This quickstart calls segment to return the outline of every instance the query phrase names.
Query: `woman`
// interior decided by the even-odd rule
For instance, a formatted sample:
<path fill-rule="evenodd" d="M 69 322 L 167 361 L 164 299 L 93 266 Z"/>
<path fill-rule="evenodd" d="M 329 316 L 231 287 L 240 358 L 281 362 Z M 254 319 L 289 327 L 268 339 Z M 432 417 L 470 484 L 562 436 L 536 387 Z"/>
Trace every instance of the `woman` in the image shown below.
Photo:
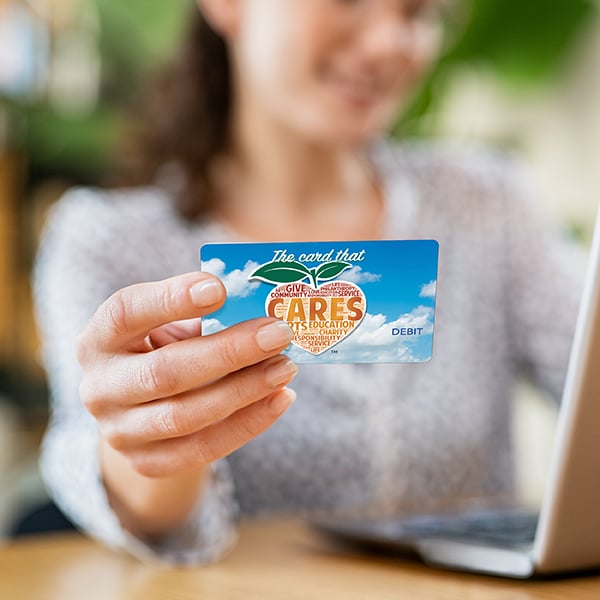
<path fill-rule="evenodd" d="M 472 497 L 509 495 L 513 492 L 509 427 L 511 383 L 521 367 L 529 367 L 540 384 L 558 399 L 564 374 L 577 298 L 572 278 L 528 201 L 528 192 L 507 162 L 488 153 L 397 146 L 381 137 L 435 53 L 439 27 L 436 0 L 203 0 L 172 86 L 176 93 L 153 124 L 156 136 L 145 150 L 154 156 L 154 184 L 116 191 L 76 190 L 66 196 L 53 213 L 38 260 L 35 292 L 54 400 L 52 421 L 44 443 L 42 469 L 56 503 L 84 530 L 114 546 L 176 562 L 201 562 L 217 559 L 234 543 L 236 514 L 327 511 L 384 514 Z M 441 243 L 434 360 L 424 365 L 347 365 L 298 367 L 280 354 L 292 337 L 286 324 L 269 318 L 248 321 L 212 336 L 200 337 L 199 319 L 217 310 L 226 299 L 223 284 L 214 276 L 197 272 L 197 249 L 203 241 L 272 241 L 370 239 L 434 238 Z"/>

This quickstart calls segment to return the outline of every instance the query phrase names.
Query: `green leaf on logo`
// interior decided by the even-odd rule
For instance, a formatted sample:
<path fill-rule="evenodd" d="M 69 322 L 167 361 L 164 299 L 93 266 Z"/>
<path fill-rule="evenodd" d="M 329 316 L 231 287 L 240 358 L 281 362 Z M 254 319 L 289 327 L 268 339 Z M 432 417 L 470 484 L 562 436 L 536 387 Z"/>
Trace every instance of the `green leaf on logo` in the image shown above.
<path fill-rule="evenodd" d="M 290 283 L 300 281 L 311 275 L 309 269 L 299 262 L 293 261 L 288 262 L 280 261 L 273 261 L 260 267 L 250 275 L 249 279 L 257 278 L 270 283 Z"/>
<path fill-rule="evenodd" d="M 323 263 L 316 271 L 316 280 L 330 280 L 336 277 L 345 270 L 352 266 L 350 263 L 339 261 Z"/>

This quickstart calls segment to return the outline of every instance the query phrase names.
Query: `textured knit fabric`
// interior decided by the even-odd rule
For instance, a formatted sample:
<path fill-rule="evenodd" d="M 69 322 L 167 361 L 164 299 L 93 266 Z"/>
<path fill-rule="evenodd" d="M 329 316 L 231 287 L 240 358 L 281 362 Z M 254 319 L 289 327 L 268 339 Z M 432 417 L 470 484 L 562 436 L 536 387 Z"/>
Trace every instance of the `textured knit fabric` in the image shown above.
<path fill-rule="evenodd" d="M 210 483 L 187 523 L 151 547 L 124 531 L 108 504 L 99 469 L 97 425 L 78 401 L 80 371 L 74 355 L 74 340 L 99 304 L 118 288 L 198 269 L 198 247 L 205 242 L 235 241 L 233 233 L 217 221 L 187 222 L 178 216 L 165 188 L 155 187 L 106 191 L 79 188 L 68 193 L 52 211 L 39 254 L 35 275 L 35 297 L 52 397 L 52 419 L 43 445 L 42 472 L 53 499 L 80 528 L 111 546 L 123 548 L 143 558 L 157 557 L 174 563 L 196 563 L 216 560 L 233 544 L 238 516 L 275 513 L 385 515 L 441 505 L 448 506 L 463 498 L 509 497 L 513 491 L 510 419 L 512 386 L 518 374 L 526 373 L 555 400 L 560 400 L 579 297 L 581 267 L 540 217 L 530 190 L 510 160 L 490 152 L 422 146 L 402 147 L 383 140 L 372 149 L 372 159 L 383 183 L 386 213 L 382 237 L 393 239 L 437 239 L 440 249 L 433 359 L 426 364 L 303 365 L 292 384 L 298 399 L 272 428 L 213 467 Z"/>

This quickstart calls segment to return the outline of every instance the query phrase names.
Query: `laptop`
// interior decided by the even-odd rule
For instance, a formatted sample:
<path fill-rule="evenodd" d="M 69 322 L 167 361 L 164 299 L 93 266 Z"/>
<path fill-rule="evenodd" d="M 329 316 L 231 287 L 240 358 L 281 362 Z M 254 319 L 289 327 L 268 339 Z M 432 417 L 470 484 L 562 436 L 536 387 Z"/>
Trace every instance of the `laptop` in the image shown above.
<path fill-rule="evenodd" d="M 525 578 L 600 568 L 600 211 L 598 211 L 561 405 L 548 479 L 539 512 L 535 513 L 519 508 L 468 511 L 452 515 L 427 515 L 395 520 L 369 521 L 344 520 L 313 523 L 318 530 L 336 539 L 373 547 L 411 551 L 431 565 L 516 578 Z"/>

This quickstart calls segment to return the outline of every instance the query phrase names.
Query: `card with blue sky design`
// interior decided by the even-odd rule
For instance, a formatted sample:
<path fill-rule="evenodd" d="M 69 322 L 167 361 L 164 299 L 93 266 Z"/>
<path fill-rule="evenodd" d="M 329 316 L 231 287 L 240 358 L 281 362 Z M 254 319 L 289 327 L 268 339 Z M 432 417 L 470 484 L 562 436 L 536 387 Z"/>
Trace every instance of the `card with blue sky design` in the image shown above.
<path fill-rule="evenodd" d="M 272 316 L 286 321 L 294 333 L 292 343 L 283 353 L 298 363 L 421 363 L 432 359 L 438 260 L 438 243 L 433 240 L 384 240 L 378 241 L 248 243 L 204 244 L 200 250 L 202 270 L 218 276 L 227 288 L 227 300 L 221 309 L 203 319 L 203 335 L 210 335 L 241 321 L 257 317 Z"/>

